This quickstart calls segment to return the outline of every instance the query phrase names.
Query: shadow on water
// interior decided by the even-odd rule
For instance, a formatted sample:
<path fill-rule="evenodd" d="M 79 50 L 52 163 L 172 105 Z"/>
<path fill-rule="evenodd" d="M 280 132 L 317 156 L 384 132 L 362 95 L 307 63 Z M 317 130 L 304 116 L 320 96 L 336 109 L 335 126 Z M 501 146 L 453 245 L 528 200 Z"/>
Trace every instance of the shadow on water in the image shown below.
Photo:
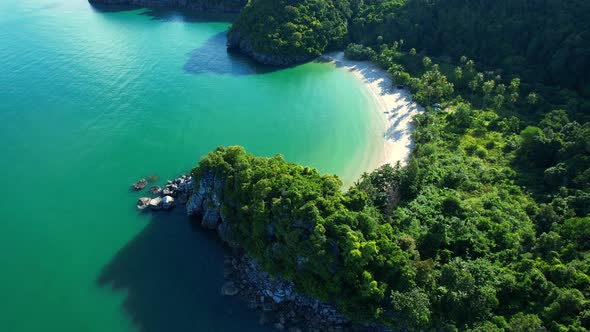
<path fill-rule="evenodd" d="M 154 20 L 165 22 L 174 22 L 181 21 L 191 23 L 214 22 L 233 22 L 237 16 L 237 14 L 227 13 L 217 13 L 193 11 L 180 8 L 175 9 L 161 8 L 148 8 L 134 5 L 116 4 L 92 4 L 91 2 L 90 6 L 93 10 L 99 13 L 113 13 L 136 10 L 143 10 L 139 15 L 147 16 Z"/>
<path fill-rule="evenodd" d="M 110 287 L 114 290 L 124 292 L 125 296 L 123 308 L 140 332 L 224 331 L 271 331 L 270 327 L 260 326 L 255 312 L 247 308 L 244 302 L 235 297 L 224 297 L 219 294 L 223 281 L 223 272 L 224 246 L 216 240 L 214 234 L 191 224 L 181 208 L 169 213 L 159 213 L 145 217 L 151 220 L 139 234 L 119 251 L 103 269 L 96 282 L 100 287 Z"/>
<path fill-rule="evenodd" d="M 147 16 L 154 20 L 165 22 L 175 22 L 179 21 L 191 23 L 216 22 L 233 22 L 238 14 L 220 13 L 212 13 L 188 11 L 180 9 L 146 9 L 141 15 Z"/>
<path fill-rule="evenodd" d="M 243 75 L 251 75 L 268 73 L 280 70 L 280 68 L 262 65 L 257 63 L 248 57 L 238 52 L 226 51 L 226 45 L 227 35 L 225 32 L 216 35 L 208 39 L 205 43 L 188 54 L 188 59 L 184 66 L 185 72 L 192 74 L 214 73 L 217 74 Z"/>
<path fill-rule="evenodd" d="M 256 62 L 249 57 L 237 52 L 229 52 L 227 49 L 227 33 L 223 32 L 215 35 L 208 39 L 204 44 L 187 54 L 188 58 L 183 68 L 186 73 L 193 74 L 202 74 L 207 73 L 237 75 L 252 75 L 270 73 L 281 69 L 282 68 L 262 65 Z M 231 14 L 222 14 L 202 13 L 179 10 L 153 9 L 139 8 L 135 6 L 123 5 L 103 5 L 91 4 L 92 9 L 100 13 L 110 13 L 142 9 L 139 15 L 147 16 L 154 20 L 162 22 L 180 22 L 195 23 L 218 22 L 232 22 L 236 15 Z"/>

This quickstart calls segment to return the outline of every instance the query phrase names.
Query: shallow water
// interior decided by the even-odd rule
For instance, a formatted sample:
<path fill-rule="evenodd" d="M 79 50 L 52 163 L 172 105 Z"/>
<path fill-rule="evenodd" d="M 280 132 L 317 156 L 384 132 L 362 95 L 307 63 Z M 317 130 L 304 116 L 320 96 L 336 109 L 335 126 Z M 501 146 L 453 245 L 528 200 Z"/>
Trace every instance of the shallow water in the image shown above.
<path fill-rule="evenodd" d="M 369 163 L 375 152 L 366 147 L 380 138 L 367 111 L 372 102 L 352 74 L 328 64 L 313 63 L 282 70 L 259 67 L 242 57 L 225 53 L 225 32 L 230 25 L 226 18 L 192 17 L 172 12 L 156 12 L 148 10 L 97 11 L 84 0 L 0 0 L 0 177 L 5 190 L 0 202 L 0 331 L 261 331 L 257 316 L 235 298 L 221 297 L 223 250 L 212 234 L 191 227 L 184 216 L 175 214 L 141 215 L 133 207 L 138 194 L 128 192 L 128 186 L 140 177 L 156 173 L 163 181 L 188 170 L 206 153 L 220 145 L 242 145 L 255 154 L 270 156 L 280 152 L 289 160 L 341 175 L 345 183 L 351 183 Z"/>

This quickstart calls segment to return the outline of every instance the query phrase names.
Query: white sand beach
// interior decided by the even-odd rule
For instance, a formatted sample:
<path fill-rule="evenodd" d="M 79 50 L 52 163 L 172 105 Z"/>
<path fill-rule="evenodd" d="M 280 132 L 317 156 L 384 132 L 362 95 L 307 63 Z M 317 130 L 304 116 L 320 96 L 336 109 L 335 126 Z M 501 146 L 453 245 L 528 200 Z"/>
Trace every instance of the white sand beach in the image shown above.
<path fill-rule="evenodd" d="M 371 161 L 370 168 L 366 171 L 371 171 L 387 163 L 394 164 L 399 161 L 403 165 L 407 163 L 413 146 L 411 135 L 413 129 L 412 122 L 413 117 L 423 111 L 422 107 L 412 100 L 410 92 L 405 89 L 397 89 L 393 84 L 391 75 L 374 64 L 367 61 L 355 61 L 346 59 L 343 52 L 336 52 L 323 55 L 321 60 L 335 63 L 339 67 L 343 67 L 347 69 L 364 82 L 378 107 L 369 111 L 377 111 L 382 122 L 383 134 L 383 145 L 382 153 Z"/>

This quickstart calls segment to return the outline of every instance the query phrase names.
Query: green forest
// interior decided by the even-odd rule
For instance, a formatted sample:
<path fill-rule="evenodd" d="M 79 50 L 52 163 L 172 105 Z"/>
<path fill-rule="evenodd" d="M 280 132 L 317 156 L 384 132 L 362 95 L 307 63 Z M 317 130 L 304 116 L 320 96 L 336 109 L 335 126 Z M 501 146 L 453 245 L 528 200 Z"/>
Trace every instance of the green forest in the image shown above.
<path fill-rule="evenodd" d="M 351 188 L 344 190 L 339 178 L 284 161 L 281 157 L 261 158 L 249 155 L 240 147 L 220 148 L 201 161 L 193 173 L 214 172 L 225 177 L 222 213 L 237 222 L 232 236 L 270 272 L 294 281 L 301 291 L 333 304 L 356 321 L 377 321 L 401 330 L 522 331 L 587 331 L 590 327 L 590 74 L 590 2 L 545 0 L 450 1 L 422 0 L 250 0 L 230 31 L 248 39 L 257 51 L 280 55 L 319 55 L 329 50 L 345 49 L 347 58 L 372 61 L 391 74 L 396 84 L 406 86 L 426 111 L 414 118 L 414 150 L 407 166 L 387 165 L 359 179 Z"/>
<path fill-rule="evenodd" d="M 560 86 L 590 96 L 590 3 L 582 0 L 565 1 L 553 0 L 502 0 L 488 1 L 444 0 L 251 0 L 242 11 L 229 34 L 238 33 L 252 44 L 256 51 L 275 55 L 316 56 L 330 50 L 337 49 L 350 42 L 375 47 L 401 40 L 421 54 L 439 57 L 448 61 L 464 56 L 475 59 L 483 70 L 499 70 L 506 74 L 516 74 L 526 81 Z"/>

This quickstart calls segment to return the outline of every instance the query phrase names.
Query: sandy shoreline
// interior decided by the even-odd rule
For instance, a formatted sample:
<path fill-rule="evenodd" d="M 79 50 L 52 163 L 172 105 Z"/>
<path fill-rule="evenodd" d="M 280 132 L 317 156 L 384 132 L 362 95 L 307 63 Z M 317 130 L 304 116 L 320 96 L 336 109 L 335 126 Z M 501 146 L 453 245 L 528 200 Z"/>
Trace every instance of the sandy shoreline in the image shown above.
<path fill-rule="evenodd" d="M 398 89 L 393 86 L 391 75 L 374 64 L 367 61 L 353 61 L 345 58 L 343 52 L 325 54 L 320 60 L 334 63 L 339 67 L 345 67 L 359 79 L 363 81 L 373 99 L 378 107 L 374 111 L 378 111 L 383 130 L 383 147 L 375 158 L 369 164 L 369 172 L 387 163 L 394 164 L 399 161 L 403 165 L 407 163 L 414 143 L 411 138 L 413 116 L 423 111 L 422 107 L 412 100 L 410 92 L 404 89 Z"/>

